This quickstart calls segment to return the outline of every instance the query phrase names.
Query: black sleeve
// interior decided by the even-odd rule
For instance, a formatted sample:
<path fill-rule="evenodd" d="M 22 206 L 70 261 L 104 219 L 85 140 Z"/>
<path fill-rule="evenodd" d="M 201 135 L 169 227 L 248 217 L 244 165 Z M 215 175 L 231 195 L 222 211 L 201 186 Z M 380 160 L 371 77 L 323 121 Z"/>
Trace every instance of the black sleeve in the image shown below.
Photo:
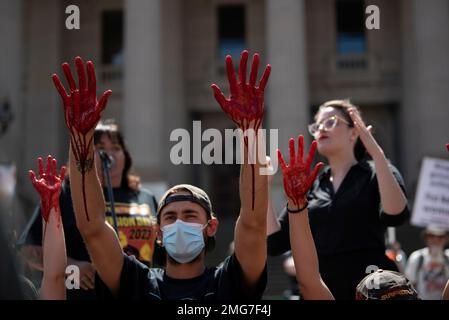
<path fill-rule="evenodd" d="M 0 223 L 0 252 L 2 252 L 2 257 L 0 260 L 0 300 L 21 300 L 25 298 L 22 291 L 17 272 L 18 268 L 17 267 L 16 260 L 11 250 L 11 246 L 4 235 L 4 229 Z M 2 210 L 0 208 L 0 214 L 3 214 Z"/>
<path fill-rule="evenodd" d="M 284 208 L 279 218 L 279 221 L 281 228 L 280 230 L 272 234 L 267 237 L 267 249 L 268 255 L 273 256 L 277 256 L 283 254 L 288 251 L 289 251 L 291 247 L 290 243 L 289 230 L 289 225 L 288 216 L 286 208 Z"/>
<path fill-rule="evenodd" d="M 380 207 L 380 219 L 383 224 L 387 226 L 399 226 L 403 224 L 408 220 L 410 216 L 410 212 L 409 207 L 407 202 L 407 204 L 401 213 L 397 215 L 392 215 L 388 214 Z M 389 165 L 391 171 L 395 178 L 399 184 L 405 195 L 407 198 L 407 195 L 404 182 L 402 177 L 398 170 L 393 165 Z"/>
<path fill-rule="evenodd" d="M 124 261 L 120 278 L 120 288 L 118 298 L 120 300 L 141 300 L 145 298 L 150 299 L 152 298 L 160 300 L 160 295 L 157 289 L 154 288 L 150 283 L 151 277 L 149 277 L 150 269 L 146 266 L 138 261 L 135 257 L 124 254 Z M 95 288 L 96 294 L 100 300 L 109 300 L 114 298 L 111 292 L 101 279 L 97 272 L 96 274 L 95 279 Z"/>
<path fill-rule="evenodd" d="M 42 246 L 42 222 L 40 205 L 37 205 L 30 219 L 26 225 L 24 229 L 17 242 L 17 245 L 20 247 L 24 245 L 33 245 Z"/>
<path fill-rule="evenodd" d="M 234 253 L 231 256 L 227 257 L 220 267 L 218 272 L 221 272 L 219 283 L 220 289 L 217 298 L 219 300 L 226 300 L 230 299 L 235 300 L 261 300 L 267 284 L 267 267 L 266 265 L 255 287 L 250 288 L 246 286 L 243 276 L 243 271 L 239 262 Z"/>

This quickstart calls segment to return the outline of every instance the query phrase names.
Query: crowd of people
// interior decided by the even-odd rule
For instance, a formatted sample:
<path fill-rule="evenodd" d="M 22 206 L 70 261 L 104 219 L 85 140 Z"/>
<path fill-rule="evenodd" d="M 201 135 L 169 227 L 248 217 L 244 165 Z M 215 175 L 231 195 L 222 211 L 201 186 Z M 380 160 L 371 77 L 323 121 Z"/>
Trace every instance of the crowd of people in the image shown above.
<path fill-rule="evenodd" d="M 0 298 L 69 299 L 221 300 L 262 299 L 267 283 L 267 257 L 290 253 L 290 257 L 285 266 L 296 280 L 298 298 L 306 300 L 384 300 L 449 299 L 449 251 L 443 250 L 449 239 L 447 230 L 429 225 L 423 234 L 426 247 L 410 255 L 404 274 L 386 254 L 385 237 L 386 228 L 402 225 L 411 215 L 402 176 L 390 162 L 372 134 L 372 127 L 365 124 L 360 109 L 348 100 L 333 100 L 321 104 L 308 130 L 314 139 L 307 154 L 303 135 L 290 139 L 288 157 L 277 151 L 287 203 L 278 216 L 269 197 L 273 178 L 263 172 L 272 170 L 271 159 L 266 156 L 264 136 L 259 133 L 264 117 L 264 94 L 272 68 L 268 64 L 257 84 L 260 56 L 254 53 L 247 81 L 248 51 L 243 51 L 236 76 L 231 56 L 225 57 L 230 93 L 227 97 L 216 84 L 212 84 L 213 94 L 222 109 L 242 132 L 243 151 L 239 185 L 240 209 L 235 228 L 232 251 L 219 266 L 207 267 L 204 256 L 214 248 L 219 222 L 208 194 L 199 187 L 187 184 L 175 185 L 167 190 L 158 202 L 152 193 L 141 188 L 139 177 L 131 173 L 132 158 L 121 132 L 113 121 L 100 119 L 112 92 L 107 90 L 97 101 L 95 70 L 91 61 L 84 63 L 80 57 L 74 58 L 79 81 L 77 86 L 68 63 L 61 65 L 68 84 L 68 91 L 55 73 L 52 78 L 64 105 L 64 118 L 69 135 L 69 162 L 59 169 L 55 158 L 49 155 L 45 165 L 42 158 L 38 158 L 38 172 L 30 171 L 30 179 L 41 200 L 17 243 L 21 254 L 30 266 L 43 272 L 39 290 L 32 290 L 32 285 L 21 275 L 16 273 L 13 259 L 6 259 L 1 263 L 0 276 L 3 289 L 5 283 L 12 290 L 0 292 Z M 78 267 L 79 274 L 73 287 L 68 288 L 67 265 Z M 326 159 L 327 166 L 320 162 L 313 165 L 316 151 Z M 0 245 L 7 246 L 3 239 Z"/>

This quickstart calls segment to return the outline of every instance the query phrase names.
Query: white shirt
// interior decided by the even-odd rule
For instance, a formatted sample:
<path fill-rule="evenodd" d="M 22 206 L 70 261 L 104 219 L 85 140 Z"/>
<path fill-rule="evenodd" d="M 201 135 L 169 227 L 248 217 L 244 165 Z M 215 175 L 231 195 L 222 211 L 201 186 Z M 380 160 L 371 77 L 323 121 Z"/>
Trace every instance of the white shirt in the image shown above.
<path fill-rule="evenodd" d="M 420 298 L 424 300 L 441 300 L 444 288 L 449 278 L 449 250 L 443 251 L 435 257 L 431 256 L 428 248 L 423 248 L 412 253 L 408 260 L 405 272 L 406 277 L 414 284 Z M 423 258 L 420 270 L 417 270 L 421 255 Z M 444 259 L 443 254 L 447 257 Z"/>

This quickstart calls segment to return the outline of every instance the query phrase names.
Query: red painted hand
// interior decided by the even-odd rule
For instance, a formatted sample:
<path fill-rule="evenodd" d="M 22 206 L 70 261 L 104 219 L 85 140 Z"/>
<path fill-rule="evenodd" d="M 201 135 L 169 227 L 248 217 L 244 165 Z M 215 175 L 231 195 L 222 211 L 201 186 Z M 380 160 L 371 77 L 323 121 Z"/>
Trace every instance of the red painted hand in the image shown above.
<path fill-rule="evenodd" d="M 446 147 L 449 152 L 449 142 L 447 145 L 446 143 Z"/>
<path fill-rule="evenodd" d="M 306 195 L 323 165 L 321 162 L 316 165 L 312 172 L 310 172 L 310 168 L 317 146 L 316 141 L 313 141 L 308 154 L 306 161 L 303 161 L 304 153 L 304 139 L 301 134 L 298 138 L 298 156 L 295 155 L 295 145 L 293 137 L 289 140 L 290 160 L 289 166 L 286 164 L 280 151 L 277 150 L 280 165 L 283 177 L 284 189 L 285 192 L 288 197 L 296 206 L 303 207 L 306 201 Z"/>
<path fill-rule="evenodd" d="M 68 95 L 59 78 L 55 73 L 52 77 L 53 81 L 58 91 L 62 98 L 64 106 L 66 124 L 69 129 L 71 136 L 71 148 L 76 161 L 76 166 L 82 177 L 82 187 L 84 207 L 87 220 L 89 221 L 85 191 L 85 174 L 93 169 L 93 157 L 89 157 L 89 153 L 92 149 L 93 134 L 88 134 L 93 130 L 100 119 L 102 112 L 106 106 L 107 101 L 112 92 L 111 90 L 105 91 L 98 102 L 96 98 L 96 79 L 93 64 L 90 60 L 86 63 L 87 67 L 88 80 L 87 82 L 83 61 L 80 57 L 76 57 L 75 62 L 77 70 L 79 82 L 79 89 L 77 89 L 68 63 L 63 63 L 62 67 L 68 82 L 70 90 L 70 95 Z"/>
<path fill-rule="evenodd" d="M 223 110 L 239 128 L 245 131 L 253 124 L 256 135 L 261 124 L 264 112 L 264 92 L 271 70 L 271 66 L 267 65 L 257 88 L 256 84 L 258 69 L 260 59 L 258 53 L 254 54 L 251 69 L 249 83 L 246 82 L 248 51 L 244 50 L 241 55 L 238 82 L 236 79 L 232 59 L 229 55 L 226 58 L 226 66 L 230 90 L 230 97 L 226 98 L 220 89 L 215 83 L 211 85 L 216 99 Z"/>
<path fill-rule="evenodd" d="M 75 61 L 79 82 L 79 90 L 77 88 L 68 63 L 63 63 L 62 67 L 70 88 L 70 94 L 67 93 L 58 76 L 53 74 L 52 79 L 63 101 L 64 107 L 66 124 L 73 135 L 73 129 L 84 135 L 94 128 L 100 119 L 102 112 L 106 106 L 108 99 L 112 92 L 111 90 L 105 91 L 98 102 L 96 96 L 96 78 L 92 61 L 88 61 L 86 65 L 88 80 L 87 82 L 83 59 L 76 57 Z"/>
<path fill-rule="evenodd" d="M 42 215 L 46 223 L 48 220 L 51 208 L 54 208 L 59 214 L 59 195 L 61 191 L 62 182 L 65 174 L 65 166 L 61 167 L 59 177 L 57 173 L 57 163 L 56 159 L 49 155 L 47 161 L 45 172 L 44 171 L 42 158 L 38 157 L 38 168 L 39 178 L 37 178 L 33 170 L 29 170 L 29 175 L 34 187 L 40 195 L 41 201 Z"/>

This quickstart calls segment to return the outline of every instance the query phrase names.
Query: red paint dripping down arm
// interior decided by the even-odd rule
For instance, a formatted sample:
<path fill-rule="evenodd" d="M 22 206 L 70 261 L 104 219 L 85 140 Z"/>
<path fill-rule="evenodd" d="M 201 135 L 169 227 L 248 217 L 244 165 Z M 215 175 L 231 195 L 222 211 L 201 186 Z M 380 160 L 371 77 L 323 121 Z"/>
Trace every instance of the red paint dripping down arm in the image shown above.
<path fill-rule="evenodd" d="M 271 70 L 271 66 L 267 64 L 258 86 L 256 85 L 258 70 L 260 59 L 258 53 L 254 54 L 251 68 L 249 82 L 247 82 L 247 73 L 248 51 L 242 51 L 237 80 L 234 70 L 232 58 L 228 55 L 226 58 L 226 66 L 230 91 L 230 97 L 226 98 L 220 89 L 216 84 L 212 84 L 215 98 L 223 110 L 244 134 L 250 134 L 248 130 L 253 128 L 256 139 L 263 120 L 264 110 L 264 92 Z M 255 190 L 255 178 L 254 174 L 255 170 L 254 164 L 252 164 L 252 204 L 252 210 L 255 210 L 256 193 Z M 243 142 L 248 148 L 248 136 L 244 136 Z"/>
<path fill-rule="evenodd" d="M 42 157 L 38 159 L 39 174 L 38 179 L 32 169 L 28 172 L 33 185 L 40 195 L 41 199 L 41 205 L 43 232 L 42 242 L 43 256 L 43 277 L 41 289 L 41 299 L 61 300 L 66 298 L 65 281 L 65 271 L 67 263 L 64 234 L 59 203 L 59 198 L 65 173 L 65 167 L 62 167 L 59 176 L 57 172 L 57 162 L 52 156 L 48 156 L 46 168 L 44 172 Z"/>
<path fill-rule="evenodd" d="M 100 277 L 114 295 L 118 294 L 120 286 L 120 274 L 123 263 L 123 253 L 117 236 L 112 228 L 105 222 L 105 203 L 102 189 L 95 169 L 93 137 L 95 128 L 101 117 L 102 112 L 105 108 L 109 97 L 112 92 L 108 89 L 97 101 L 96 94 L 96 79 L 93 64 L 90 60 L 86 63 L 87 77 L 84 62 L 80 57 L 75 57 L 75 63 L 78 75 L 79 84 L 77 88 L 68 63 L 63 63 L 62 68 L 69 85 L 69 94 L 67 92 L 56 74 L 52 77 L 56 88 L 62 99 L 64 107 L 65 121 L 70 134 L 69 158 L 71 171 L 70 176 L 71 193 L 76 219 L 76 223 L 86 245 L 93 263 Z"/>
<path fill-rule="evenodd" d="M 289 165 L 286 164 L 279 150 L 278 155 L 280 165 L 282 172 L 284 184 L 284 190 L 288 198 L 288 209 L 293 211 L 302 210 L 299 212 L 289 214 L 289 233 L 292 253 L 295 264 L 295 268 L 296 276 L 300 290 L 305 300 L 332 300 L 334 299 L 332 294 L 323 281 L 319 273 L 319 264 L 313 237 L 309 225 L 306 196 L 323 164 L 319 162 L 311 172 L 310 168 L 316 149 L 316 141 L 313 142 L 306 160 L 304 162 L 304 141 L 303 136 L 298 136 L 298 154 L 295 153 L 295 144 L 292 138 L 289 142 L 290 160 Z"/>
<path fill-rule="evenodd" d="M 311 172 L 310 169 L 316 151 L 317 145 L 316 141 L 313 141 L 306 160 L 304 162 L 304 139 L 301 134 L 298 138 L 298 156 L 295 152 L 295 143 L 293 137 L 289 141 L 290 161 L 289 165 L 287 165 L 280 151 L 278 149 L 278 158 L 283 177 L 284 190 L 288 198 L 288 204 L 290 209 L 293 210 L 304 208 L 307 204 L 306 196 L 323 165 L 321 162 L 317 164 Z"/>
<path fill-rule="evenodd" d="M 247 81 L 247 72 L 248 52 L 243 50 L 237 78 L 235 74 L 231 56 L 226 56 L 226 66 L 230 90 L 230 95 L 227 99 L 217 85 L 212 85 L 215 97 L 222 109 L 243 133 L 241 141 L 244 145 L 240 178 L 240 197 L 241 205 L 240 214 L 236 224 L 235 235 L 235 254 L 243 270 L 245 282 L 250 286 L 256 283 L 265 267 L 266 259 L 266 220 L 268 204 L 268 181 L 267 176 L 261 174 L 261 170 L 266 166 L 265 162 L 266 158 L 265 145 L 263 134 L 258 134 L 263 120 L 264 110 L 264 92 L 271 68 L 268 64 L 257 87 L 256 83 L 259 63 L 259 54 L 254 54 L 250 72 L 249 81 Z"/>
<path fill-rule="evenodd" d="M 265 143 L 262 134 L 254 142 L 250 142 L 244 146 L 244 155 L 241 167 L 239 188 L 241 205 L 240 212 L 235 229 L 234 242 L 235 254 L 242 268 L 245 280 L 248 285 L 254 285 L 258 280 L 264 269 L 267 257 L 266 236 L 267 221 L 268 199 L 268 176 L 263 174 L 262 169 L 266 169 L 266 164 L 261 162 L 266 160 Z M 251 146 L 255 143 L 255 154 L 249 154 L 254 152 Z M 251 163 L 247 159 L 253 159 L 255 163 Z"/>
<path fill-rule="evenodd" d="M 106 91 L 97 102 L 96 93 L 96 78 L 93 63 L 89 60 L 85 66 L 83 61 L 80 57 L 76 57 L 75 62 L 79 83 L 78 88 L 76 85 L 68 63 L 63 63 L 62 68 L 69 85 L 69 94 L 65 89 L 56 73 L 52 77 L 54 84 L 62 99 L 64 107 L 65 121 L 70 134 L 71 191 L 78 224 L 82 227 L 83 231 L 89 232 L 103 224 L 104 216 L 104 200 L 102 190 L 97 178 L 94 166 L 94 158 L 93 133 L 96 125 L 101 118 L 101 114 L 106 106 L 108 98 L 111 94 L 111 91 Z M 89 224 L 92 214 L 95 221 L 93 224 Z"/>
<path fill-rule="evenodd" d="M 70 179 L 71 193 L 76 219 L 77 226 L 80 232 L 84 237 L 98 232 L 98 230 L 102 229 L 105 222 L 105 202 L 103 192 L 99 181 L 97 175 L 95 167 L 95 161 L 93 161 L 95 154 L 93 144 L 86 152 L 86 158 L 89 159 L 89 170 L 80 166 L 78 158 L 73 151 L 71 147 L 69 153 L 70 168 L 81 168 L 78 170 L 71 169 Z M 93 132 L 87 134 L 87 138 L 93 138 Z"/>

